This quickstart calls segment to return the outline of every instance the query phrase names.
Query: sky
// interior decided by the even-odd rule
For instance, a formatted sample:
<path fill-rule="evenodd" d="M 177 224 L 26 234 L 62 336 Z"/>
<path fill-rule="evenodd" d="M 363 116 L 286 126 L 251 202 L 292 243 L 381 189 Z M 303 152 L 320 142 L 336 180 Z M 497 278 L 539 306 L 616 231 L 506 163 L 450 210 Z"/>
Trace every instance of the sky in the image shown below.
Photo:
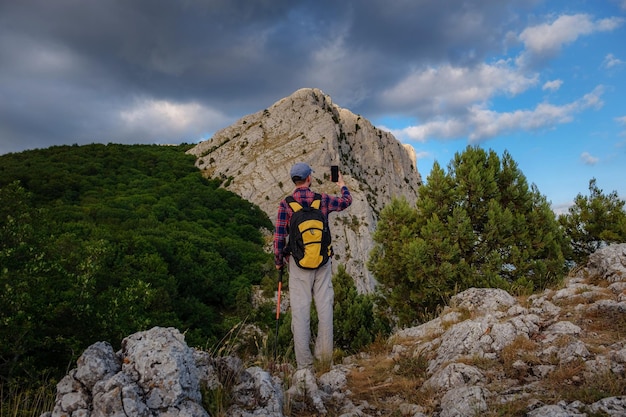
<path fill-rule="evenodd" d="M 125 0 L 0 0 L 0 154 L 65 144 L 112 143 L 197 143 L 241 118 L 264 109 L 301 88 L 318 87 L 339 106 L 350 110 L 416 148 L 418 169 L 426 181 L 435 161 L 445 169 L 456 154 L 470 145 L 511 155 L 530 184 L 535 184 L 557 213 L 564 212 L 578 194 L 589 195 L 589 181 L 593 178 L 605 194 L 615 191 L 626 200 L 626 0 Z"/>

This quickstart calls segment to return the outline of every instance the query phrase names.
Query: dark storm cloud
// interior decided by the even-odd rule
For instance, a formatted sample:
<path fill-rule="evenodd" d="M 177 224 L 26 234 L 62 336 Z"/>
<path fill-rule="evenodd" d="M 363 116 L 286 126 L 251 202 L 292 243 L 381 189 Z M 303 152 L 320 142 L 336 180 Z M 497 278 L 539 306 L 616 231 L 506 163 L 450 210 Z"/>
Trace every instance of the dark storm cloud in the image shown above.
<path fill-rule="evenodd" d="M 399 1 L 379 0 L 350 1 L 236 0 L 205 1 L 125 0 L 19 0 L 0 0 L 0 153 L 59 143 L 120 142 L 170 142 L 200 138 L 201 134 L 220 128 L 244 115 L 260 110 L 301 87 L 321 87 L 337 104 L 359 112 L 378 112 L 380 93 L 398 83 L 412 68 L 444 62 L 471 64 L 502 47 L 502 39 L 512 23 L 509 8 L 530 2 L 491 0 L 461 3 L 455 0 Z M 167 103 L 179 104 L 193 110 L 187 127 L 179 123 L 181 111 Z"/>

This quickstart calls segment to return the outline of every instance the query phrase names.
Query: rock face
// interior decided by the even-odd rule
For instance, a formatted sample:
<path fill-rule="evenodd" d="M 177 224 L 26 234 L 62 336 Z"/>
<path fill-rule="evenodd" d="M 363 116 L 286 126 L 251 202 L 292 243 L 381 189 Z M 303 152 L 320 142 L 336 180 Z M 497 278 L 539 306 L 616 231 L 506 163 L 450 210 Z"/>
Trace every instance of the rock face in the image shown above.
<path fill-rule="evenodd" d="M 329 415 L 358 416 L 400 415 L 418 417 L 469 417 L 479 415 L 521 415 L 537 417 L 584 416 L 626 416 L 626 275 L 622 272 L 626 261 L 626 243 L 601 249 L 592 256 L 587 267 L 575 271 L 558 290 L 550 289 L 526 298 L 515 298 L 503 290 L 472 288 L 456 295 L 438 318 L 419 326 L 400 330 L 389 339 L 389 352 L 359 354 L 348 358 L 317 378 L 308 370 L 294 371 L 283 365 L 274 376 L 257 366 L 246 369 L 237 357 L 212 357 L 208 353 L 187 348 L 182 335 L 175 329 L 156 328 L 130 336 L 123 341 L 121 350 L 116 354 L 108 343 L 100 342 L 89 347 L 78 360 L 77 365 L 58 385 L 55 410 L 45 417 L 81 416 L 208 416 L 202 405 L 201 390 L 217 391 L 226 390 L 232 400 L 220 415 L 237 416 Z M 422 361 L 422 376 L 410 374 L 413 379 L 394 384 L 406 370 L 401 367 Z M 611 386 L 616 395 L 597 395 Z M 371 375 L 384 383 L 373 385 Z M 559 398 L 561 392 L 568 392 L 569 398 Z M 282 379 L 289 382 L 289 387 L 283 387 Z M 586 399 L 575 392 L 584 392 Z"/>
<path fill-rule="evenodd" d="M 113 416 L 156 417 L 208 417 L 209 413 L 202 406 L 201 386 L 211 391 L 225 388 L 232 391 L 233 404 L 228 415 L 242 417 L 256 415 L 271 416 L 282 416 L 282 391 L 279 383 L 272 378 L 270 374 L 257 367 L 245 370 L 240 359 L 233 357 L 212 358 L 207 352 L 194 350 L 187 346 L 181 333 L 177 329 L 156 327 L 151 330 L 134 334 L 124 339 L 121 350 L 116 354 L 109 343 L 99 342 L 89 347 L 77 361 L 77 368 L 69 372 L 58 384 L 55 407 L 52 412 L 46 413 L 41 417 L 109 417 Z"/>
<path fill-rule="evenodd" d="M 330 165 L 338 165 L 353 196 L 353 204 L 347 211 L 331 214 L 330 221 L 336 258 L 335 266 L 341 262 L 352 276 L 360 292 L 369 292 L 375 287 L 375 281 L 365 266 L 372 246 L 372 235 L 380 210 L 394 197 L 404 196 L 411 204 L 416 201 L 422 180 L 417 168 L 415 151 L 409 146 L 403 145 L 389 133 L 376 128 L 367 120 L 335 105 L 329 96 L 317 89 L 301 89 L 264 110 L 244 117 L 234 124 L 217 132 L 210 140 L 200 143 L 189 151 L 198 158 L 196 164 L 207 176 L 224 179 L 223 186 L 259 206 L 274 221 L 280 201 L 294 190 L 289 174 L 290 167 L 297 162 L 307 162 L 314 170 L 312 190 L 338 195 L 339 190 L 330 180 Z"/>

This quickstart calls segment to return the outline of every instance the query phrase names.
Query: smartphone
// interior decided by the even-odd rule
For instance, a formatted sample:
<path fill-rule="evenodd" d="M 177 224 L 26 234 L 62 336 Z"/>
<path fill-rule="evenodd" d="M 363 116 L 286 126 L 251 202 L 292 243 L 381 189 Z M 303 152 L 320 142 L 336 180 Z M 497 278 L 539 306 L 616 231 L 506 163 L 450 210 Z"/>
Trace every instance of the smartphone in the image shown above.
<path fill-rule="evenodd" d="M 339 178 L 338 177 L 339 172 L 338 170 L 338 166 L 336 165 L 332 165 L 331 168 L 331 182 L 338 182 Z"/>

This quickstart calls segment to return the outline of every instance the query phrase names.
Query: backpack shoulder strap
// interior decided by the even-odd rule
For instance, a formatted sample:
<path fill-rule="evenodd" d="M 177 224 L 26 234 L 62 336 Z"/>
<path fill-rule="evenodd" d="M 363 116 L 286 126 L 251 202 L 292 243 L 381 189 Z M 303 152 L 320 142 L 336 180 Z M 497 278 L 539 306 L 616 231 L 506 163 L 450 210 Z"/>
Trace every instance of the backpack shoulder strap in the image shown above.
<path fill-rule="evenodd" d="M 311 204 L 311 208 L 312 207 L 316 209 L 320 209 L 321 205 L 321 201 L 322 197 L 321 194 L 315 192 L 314 199 Z"/>
<path fill-rule="evenodd" d="M 302 209 L 304 207 L 294 199 L 293 196 L 290 195 L 285 198 L 285 200 L 288 204 L 294 213 Z"/>

